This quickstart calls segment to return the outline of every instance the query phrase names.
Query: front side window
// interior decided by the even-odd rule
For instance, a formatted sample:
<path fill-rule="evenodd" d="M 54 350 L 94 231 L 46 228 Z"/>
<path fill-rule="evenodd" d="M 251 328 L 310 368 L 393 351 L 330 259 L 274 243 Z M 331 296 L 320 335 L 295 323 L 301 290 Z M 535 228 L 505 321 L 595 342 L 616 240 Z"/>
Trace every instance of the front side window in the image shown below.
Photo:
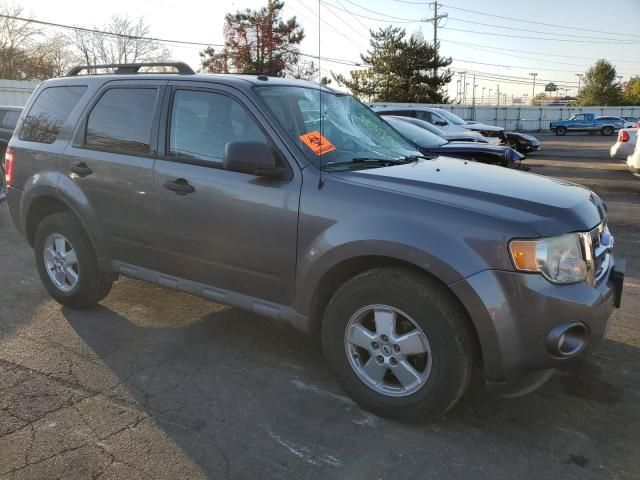
<path fill-rule="evenodd" d="M 417 145 L 424 148 L 430 148 L 439 147 L 448 143 L 446 140 L 418 126 L 397 118 L 388 118 L 387 121 L 406 138 L 408 139 Z"/>
<path fill-rule="evenodd" d="M 88 118 L 86 130 L 85 145 L 96 149 L 135 153 L 150 153 L 151 136 L 153 117 L 158 92 L 157 88 L 113 88 L 106 91 L 95 105 Z"/>
<path fill-rule="evenodd" d="M 19 136 L 20 140 L 33 142 L 50 144 L 55 141 L 69 115 L 87 89 L 87 86 L 74 85 L 45 88 L 38 96 L 25 119 Z"/>
<path fill-rule="evenodd" d="M 434 119 L 434 118 L 431 112 L 427 111 L 416 111 L 415 113 L 415 117 L 420 120 L 425 121 L 429 123 L 433 123 Z M 437 116 L 436 119 L 438 119 Z"/>
<path fill-rule="evenodd" d="M 169 156 L 179 158 L 209 161 L 216 163 L 222 163 L 224 156 L 225 148 L 228 143 L 245 141 L 252 142 L 268 143 L 267 139 L 254 120 L 240 103 L 227 95 L 210 92 L 186 90 L 177 90 L 174 96 L 171 114 L 169 142 Z"/>
<path fill-rule="evenodd" d="M 397 160 L 412 156 L 420 156 L 419 152 L 376 114 L 351 96 L 324 89 L 321 94 L 318 88 L 286 86 L 269 86 L 256 89 L 257 93 L 264 101 L 279 123 L 310 161 L 327 166 L 352 163 L 361 159 Z"/>

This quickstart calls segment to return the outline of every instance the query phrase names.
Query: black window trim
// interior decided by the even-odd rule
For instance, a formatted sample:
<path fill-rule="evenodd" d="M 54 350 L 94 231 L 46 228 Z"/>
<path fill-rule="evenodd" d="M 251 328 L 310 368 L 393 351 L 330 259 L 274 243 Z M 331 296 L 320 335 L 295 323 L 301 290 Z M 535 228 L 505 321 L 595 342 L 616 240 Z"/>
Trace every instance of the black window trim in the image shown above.
<path fill-rule="evenodd" d="M 77 149 L 129 156 L 149 158 L 157 158 L 157 140 L 158 130 L 157 125 L 166 87 L 166 83 L 159 83 L 129 82 L 123 83 L 116 82 L 104 84 L 95 94 L 84 112 L 80 125 L 74 136 L 72 147 Z M 150 139 L 149 144 L 150 152 L 138 152 L 114 148 L 95 147 L 86 144 L 86 135 L 89 117 L 102 98 L 108 91 L 115 89 L 155 89 L 157 92 L 152 118 Z"/>
<path fill-rule="evenodd" d="M 14 134 L 19 141 L 22 142 L 34 143 L 42 145 L 53 145 L 60 139 L 64 129 L 74 112 L 80 105 L 84 105 L 83 98 L 90 90 L 90 86 L 85 83 L 78 83 L 74 82 L 67 84 L 59 84 L 45 85 L 22 111 L 18 119 L 18 122 L 14 128 Z M 22 138 L 25 122 L 39 99 L 45 91 L 55 88 L 60 88 L 62 87 L 84 87 L 85 90 L 69 113 L 62 125 L 58 134 L 52 142 L 39 142 Z M 28 106 L 28 110 L 24 113 L 27 106 Z M 68 141 L 68 136 L 65 140 Z"/>
<path fill-rule="evenodd" d="M 252 112 L 239 97 L 219 88 L 212 84 L 211 86 L 172 85 L 168 85 L 163 104 L 164 118 L 161 119 L 162 128 L 159 129 L 158 147 L 157 159 L 171 162 L 204 167 L 225 171 L 222 161 L 216 162 L 209 160 L 205 160 L 174 156 L 169 155 L 170 147 L 171 116 L 173 112 L 173 104 L 177 91 L 192 91 L 210 93 L 223 95 L 238 103 L 245 111 L 262 133 L 263 133 L 277 160 L 284 166 L 286 173 L 280 180 L 289 180 L 293 179 L 293 171 L 289 163 L 274 142 L 270 135 Z"/>

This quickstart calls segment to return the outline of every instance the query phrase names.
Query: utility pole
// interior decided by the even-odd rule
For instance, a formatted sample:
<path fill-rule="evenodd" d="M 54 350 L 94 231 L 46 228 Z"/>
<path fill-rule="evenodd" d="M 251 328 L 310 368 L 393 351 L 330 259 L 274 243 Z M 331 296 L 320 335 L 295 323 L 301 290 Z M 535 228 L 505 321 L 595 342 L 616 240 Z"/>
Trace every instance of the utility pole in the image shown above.
<path fill-rule="evenodd" d="M 532 102 L 535 97 L 535 92 L 536 76 L 539 74 L 534 72 L 535 73 L 529 73 L 529 75 L 533 77 L 532 98 Z"/>
<path fill-rule="evenodd" d="M 579 80 L 578 81 L 578 88 L 577 92 L 579 95 L 581 85 L 581 81 L 583 77 L 584 74 L 582 73 L 576 73 L 575 76 L 577 76 Z"/>
<path fill-rule="evenodd" d="M 473 81 L 472 100 L 472 105 L 475 109 L 476 97 L 476 87 L 478 86 L 475 82 L 475 73 L 473 76 Z"/>
<path fill-rule="evenodd" d="M 481 103 L 484 104 L 484 94 L 486 87 L 482 87 L 482 96 Z"/>
<path fill-rule="evenodd" d="M 500 95 L 499 84 L 497 84 L 497 104 L 498 108 L 500 104 Z"/>
<path fill-rule="evenodd" d="M 489 91 L 488 98 L 488 102 L 490 106 L 491 103 L 491 92 L 494 90 L 490 88 Z"/>
<path fill-rule="evenodd" d="M 438 45 L 437 34 L 438 24 L 440 20 L 447 17 L 448 14 L 438 15 L 438 0 L 434 1 L 428 5 L 433 5 L 434 10 L 434 14 L 432 18 L 422 19 L 426 22 L 433 23 L 434 41 L 433 39 L 434 49 L 434 59 L 433 76 L 435 80 L 438 74 L 437 59 L 439 50 Z"/>

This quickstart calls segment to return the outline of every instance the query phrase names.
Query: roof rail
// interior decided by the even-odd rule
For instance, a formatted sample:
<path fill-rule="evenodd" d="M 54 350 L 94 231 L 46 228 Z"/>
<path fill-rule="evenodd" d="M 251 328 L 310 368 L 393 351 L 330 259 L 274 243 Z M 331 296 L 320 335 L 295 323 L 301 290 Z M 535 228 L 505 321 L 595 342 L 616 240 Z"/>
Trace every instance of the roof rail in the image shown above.
<path fill-rule="evenodd" d="M 172 67 L 177 70 L 179 74 L 186 74 L 191 75 L 196 73 L 194 71 L 190 66 L 183 62 L 150 62 L 146 63 L 111 64 L 93 65 L 82 65 L 71 68 L 65 75 L 66 77 L 73 76 L 78 76 L 81 72 L 86 70 L 88 71 L 100 69 L 114 69 L 114 74 L 134 74 L 139 73 L 139 69 L 145 67 Z M 164 72 L 147 72 L 150 73 L 166 73 Z M 173 72 L 165 72 L 169 74 Z"/>

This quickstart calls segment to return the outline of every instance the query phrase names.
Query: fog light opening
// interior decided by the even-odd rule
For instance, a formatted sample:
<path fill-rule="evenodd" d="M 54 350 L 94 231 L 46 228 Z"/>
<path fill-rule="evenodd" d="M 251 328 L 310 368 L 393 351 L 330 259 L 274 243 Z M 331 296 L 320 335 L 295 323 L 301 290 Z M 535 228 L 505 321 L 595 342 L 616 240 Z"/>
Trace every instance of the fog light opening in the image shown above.
<path fill-rule="evenodd" d="M 583 323 L 576 322 L 556 326 L 548 335 L 546 341 L 547 348 L 552 355 L 560 357 L 567 358 L 574 356 L 581 352 L 586 346 L 588 339 L 588 329 Z"/>

